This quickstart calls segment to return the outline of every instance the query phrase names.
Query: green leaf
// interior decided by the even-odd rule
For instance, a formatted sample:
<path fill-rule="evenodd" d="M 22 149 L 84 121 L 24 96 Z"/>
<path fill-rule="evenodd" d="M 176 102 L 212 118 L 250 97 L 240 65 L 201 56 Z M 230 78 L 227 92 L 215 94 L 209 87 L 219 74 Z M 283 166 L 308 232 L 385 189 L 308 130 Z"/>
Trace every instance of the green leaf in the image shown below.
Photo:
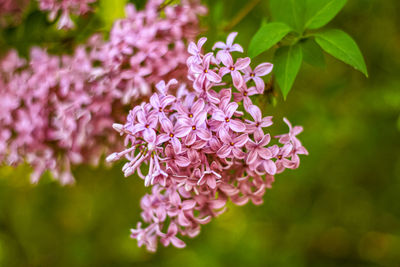
<path fill-rule="evenodd" d="M 260 28 L 253 37 L 250 43 L 249 48 L 249 56 L 254 57 L 267 50 L 278 42 L 286 35 L 291 31 L 290 27 L 283 23 L 277 22 L 272 22 L 274 23 L 269 23 L 261 26 Z"/>
<path fill-rule="evenodd" d="M 312 29 L 320 28 L 325 25 L 334 18 L 337 14 L 343 7 L 346 3 L 347 0 L 306 0 L 307 5 L 306 18 L 305 28 Z"/>
<path fill-rule="evenodd" d="M 295 79 L 301 66 L 302 60 L 302 50 L 299 44 L 292 46 L 288 46 L 282 47 L 277 50 L 275 54 L 274 61 L 274 71 L 276 79 L 281 89 L 284 98 L 285 100 L 287 95 L 291 89 Z"/>
<path fill-rule="evenodd" d="M 270 0 L 270 9 L 272 17 L 276 21 L 284 22 L 298 32 L 301 33 L 303 32 L 305 23 L 305 0 Z"/>
<path fill-rule="evenodd" d="M 336 29 L 332 29 L 321 33 L 316 34 L 316 42 L 321 46 L 323 50 L 340 60 L 352 66 L 356 69 L 360 71 L 367 77 L 368 77 L 367 69 L 361 52 L 358 47 L 355 41 L 346 33 L 340 30 Z"/>
<path fill-rule="evenodd" d="M 303 41 L 301 41 L 301 44 L 303 56 L 304 61 L 313 66 L 320 67 L 324 67 L 325 65 L 325 60 L 324 55 L 322 50 L 318 45 L 313 39 L 310 38 Z"/>

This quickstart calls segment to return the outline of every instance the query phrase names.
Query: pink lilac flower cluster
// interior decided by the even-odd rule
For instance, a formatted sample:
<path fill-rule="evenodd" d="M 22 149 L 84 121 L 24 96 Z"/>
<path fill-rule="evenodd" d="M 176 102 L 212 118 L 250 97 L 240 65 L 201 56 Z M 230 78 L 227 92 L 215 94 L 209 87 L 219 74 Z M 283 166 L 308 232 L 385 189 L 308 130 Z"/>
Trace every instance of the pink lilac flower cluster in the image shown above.
<path fill-rule="evenodd" d="M 27 5 L 29 1 L 30 0 L 0 0 L 0 25 L 3 26 L 7 26 L 9 23 L 8 19 L 11 20 L 11 24 L 17 22 L 15 21 L 19 21 L 22 12 Z"/>
<path fill-rule="evenodd" d="M 127 18 L 116 21 L 111 31 L 109 40 L 105 41 L 97 35 L 91 37 L 87 44 L 77 47 L 73 55 L 56 56 L 48 54 L 44 49 L 32 48 L 29 61 L 23 60 L 13 50 L 0 62 L 0 161 L 13 166 L 25 161 L 34 168 L 31 178 L 32 182 L 37 182 L 46 169 L 63 184 L 72 183 L 74 179 L 71 170 L 71 166 L 83 163 L 92 163 L 96 165 L 103 152 L 123 146 L 110 126 L 114 120 L 120 120 L 126 115 L 127 103 L 131 104 L 149 97 L 156 82 L 162 79 L 168 79 L 172 76 L 186 80 L 186 59 L 188 54 L 184 43 L 192 40 L 198 31 L 198 15 L 205 10 L 195 1 L 182 1 L 181 5 L 169 6 L 165 8 L 165 16 L 161 17 L 158 9 L 163 0 L 150 0 L 144 10 L 136 11 L 132 5 L 127 5 Z"/>
<path fill-rule="evenodd" d="M 71 14 L 78 15 L 83 15 L 92 9 L 91 8 L 90 5 L 98 0 L 38 0 L 39 4 L 39 8 L 44 11 L 50 11 L 49 16 L 50 20 L 54 20 L 58 15 L 59 13 L 61 14 L 58 23 L 58 28 L 73 28 L 74 24 L 70 16 Z"/>
<path fill-rule="evenodd" d="M 303 130 L 300 126 L 293 127 L 287 119 L 283 119 L 289 127 L 288 133 L 274 137 L 274 145 L 270 134 L 266 132 L 266 128 L 272 125 L 272 116 L 263 117 L 260 107 L 254 105 L 250 96 L 263 93 L 265 85 L 262 77 L 271 72 L 273 66 L 269 63 L 263 63 L 252 69 L 248 57 L 234 59 L 231 54 L 244 51 L 241 46 L 233 43 L 237 33 L 230 33 L 226 43 L 219 42 L 215 44 L 216 53 L 202 53 L 202 47 L 207 38 L 201 38 L 197 44 L 191 42 L 187 50 L 191 56 L 187 59 L 188 75 L 191 86 L 173 79 L 167 83 L 161 82 L 157 84 L 158 91 L 151 96 L 149 103 L 144 102 L 131 110 L 124 125 L 114 123 L 113 128 L 125 137 L 126 150 L 109 154 L 106 160 L 110 162 L 125 158 L 129 161 L 121 168 L 126 176 L 136 174 L 143 179 L 145 186 L 152 186 L 151 194 L 147 194 L 141 199 L 142 217 L 147 226 L 143 228 L 141 222 L 131 232 L 131 237 L 137 240 L 139 246 L 145 245 L 148 250 L 156 251 L 158 240 L 165 246 L 172 245 L 181 248 L 186 245 L 177 235 L 193 237 L 199 234 L 201 226 L 225 211 L 228 200 L 238 205 L 243 205 L 250 201 L 257 205 L 262 204 L 265 190 L 271 187 L 275 174 L 298 167 L 300 162 L 299 154 L 309 154 L 296 136 Z"/>

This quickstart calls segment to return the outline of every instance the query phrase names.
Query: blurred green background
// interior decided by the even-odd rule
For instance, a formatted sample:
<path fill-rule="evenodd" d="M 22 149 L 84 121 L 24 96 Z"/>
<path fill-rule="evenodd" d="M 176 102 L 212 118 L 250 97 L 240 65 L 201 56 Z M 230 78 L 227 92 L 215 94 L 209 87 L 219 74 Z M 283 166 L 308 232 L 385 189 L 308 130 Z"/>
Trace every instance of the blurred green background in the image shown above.
<path fill-rule="evenodd" d="M 125 179 L 120 170 L 122 162 L 111 168 L 82 166 L 74 170 L 77 180 L 76 186 L 62 187 L 47 176 L 36 186 L 30 185 L 28 179 L 29 167 L 23 166 L 18 168 L 4 167 L 0 168 L 0 266 L 338 266 L 400 266 L 400 28 L 400 2 L 396 0 L 349 0 L 346 6 L 327 27 L 341 28 L 350 34 L 358 43 L 367 63 L 370 78 L 366 79 L 362 74 L 326 55 L 326 68 L 317 68 L 304 64 L 285 103 L 279 95 L 277 106 L 264 104 L 264 114 L 275 115 L 273 133 L 277 134 L 287 129 L 281 120 L 284 115 L 298 125 L 303 125 L 305 130 L 300 136 L 311 155 L 304 156 L 299 169 L 278 175 L 272 189 L 267 192 L 263 206 L 247 205 L 243 207 L 229 206 L 229 211 L 202 228 L 201 234 L 193 239 L 184 238 L 188 246 L 184 249 L 160 247 L 156 254 L 149 253 L 143 248 L 138 248 L 136 241 L 129 238 L 129 230 L 140 218 L 139 200 L 146 190 L 141 179 L 133 177 Z M 40 45 L 55 53 L 70 51 L 76 43 L 82 42 L 94 31 L 107 31 L 111 25 L 112 19 L 122 15 L 120 1 L 101 1 L 98 12 L 78 20 L 78 29 L 71 32 L 55 31 L 55 25 L 46 21 L 46 15 L 35 10 L 34 4 L 22 15 L 22 21 L 1 31 L 0 38 L 1 52 L 15 46 L 25 56 L 31 45 Z M 268 14 L 268 1 L 262 0 L 241 20 L 239 15 L 250 1 L 234 0 L 208 0 L 209 14 L 202 22 L 203 33 L 209 38 L 208 47 L 220 39 L 225 39 L 229 30 L 239 31 L 237 41 L 246 48 L 250 39 Z M 271 55 L 267 53 L 256 58 L 256 62 L 271 60 Z"/>

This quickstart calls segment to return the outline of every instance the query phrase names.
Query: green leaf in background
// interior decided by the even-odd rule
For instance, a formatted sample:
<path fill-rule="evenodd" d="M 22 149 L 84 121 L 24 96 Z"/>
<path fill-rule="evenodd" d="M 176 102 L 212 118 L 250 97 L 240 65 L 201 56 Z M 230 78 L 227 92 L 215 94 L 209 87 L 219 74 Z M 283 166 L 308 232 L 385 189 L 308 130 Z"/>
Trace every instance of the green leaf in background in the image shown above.
<path fill-rule="evenodd" d="M 301 41 L 301 44 L 303 56 L 304 61 L 313 66 L 320 67 L 324 67 L 325 65 L 325 60 L 324 55 L 322 50 L 318 45 L 313 39 L 310 38 L 303 41 Z"/>
<path fill-rule="evenodd" d="M 262 25 L 250 42 L 249 49 L 249 56 L 254 57 L 267 50 L 278 42 L 286 35 L 291 31 L 290 27 L 283 23 L 277 22 L 273 22 L 266 24 Z"/>
<path fill-rule="evenodd" d="M 361 52 L 358 47 L 355 41 L 346 33 L 340 30 L 336 29 L 332 29 L 321 33 L 316 34 L 316 42 L 321 46 L 323 50 L 340 60 L 352 66 L 356 69 L 360 71 L 367 77 L 368 77 L 367 69 Z"/>
<path fill-rule="evenodd" d="M 305 0 L 270 0 L 270 8 L 271 14 L 274 20 L 286 23 L 288 25 L 300 33 L 304 30 L 305 18 Z"/>
<path fill-rule="evenodd" d="M 105 25 L 105 30 L 107 30 L 111 28 L 115 20 L 118 19 L 125 17 L 125 5 L 127 4 L 128 0 L 100 0 L 99 5 L 99 12 L 98 12 Z"/>
<path fill-rule="evenodd" d="M 305 28 L 312 29 L 316 29 L 321 27 L 325 25 L 334 18 L 337 14 L 343 7 L 346 3 L 347 0 L 306 0 L 307 7 L 306 14 L 306 19 Z"/>
<path fill-rule="evenodd" d="M 276 52 L 274 58 L 274 71 L 276 79 L 280 87 L 283 94 L 285 100 L 288 93 L 289 93 L 296 77 L 301 66 L 302 60 L 302 50 L 300 45 L 295 45 L 293 46 L 287 46 L 279 48 Z"/>

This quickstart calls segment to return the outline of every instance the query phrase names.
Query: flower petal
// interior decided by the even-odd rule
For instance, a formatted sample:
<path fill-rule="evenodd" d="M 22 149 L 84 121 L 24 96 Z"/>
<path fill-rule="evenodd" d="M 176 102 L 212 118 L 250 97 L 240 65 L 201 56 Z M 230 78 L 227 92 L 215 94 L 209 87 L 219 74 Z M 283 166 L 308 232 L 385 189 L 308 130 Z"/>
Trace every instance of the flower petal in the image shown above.
<path fill-rule="evenodd" d="M 174 137 L 175 138 L 171 138 L 172 145 L 175 153 L 178 154 L 181 152 L 181 144 L 178 138 Z"/>
<path fill-rule="evenodd" d="M 221 82 L 222 78 L 217 74 L 213 71 L 209 70 L 208 71 L 206 74 L 207 79 L 212 82 L 217 83 Z"/>
<path fill-rule="evenodd" d="M 233 141 L 235 145 L 235 147 L 241 147 L 247 143 L 248 139 L 248 135 L 247 134 L 243 134 L 239 136 L 234 139 Z"/>
<path fill-rule="evenodd" d="M 197 136 L 201 139 L 206 141 L 210 140 L 212 136 L 210 132 L 210 131 L 207 130 L 202 128 L 198 128 L 196 131 Z"/>
<path fill-rule="evenodd" d="M 220 53 L 219 58 L 224 65 L 229 68 L 233 66 L 233 64 L 234 66 L 232 57 L 229 53 L 225 52 L 224 53 Z"/>
<path fill-rule="evenodd" d="M 230 129 L 231 129 L 236 132 L 243 132 L 247 129 L 246 128 L 245 124 L 240 121 L 235 119 L 231 119 L 228 125 L 229 125 Z"/>
<path fill-rule="evenodd" d="M 238 104 L 236 102 L 232 102 L 230 103 L 226 106 L 224 110 L 225 114 L 226 117 L 231 118 L 234 113 L 237 109 L 238 108 Z M 225 118 L 224 119 L 225 121 Z"/>
<path fill-rule="evenodd" d="M 166 118 L 163 118 L 160 123 L 161 123 L 161 126 L 164 131 L 168 134 L 172 132 L 173 128 L 173 126 L 170 120 Z"/>
<path fill-rule="evenodd" d="M 272 71 L 273 67 L 273 64 L 269 63 L 263 63 L 259 65 L 254 69 L 255 74 L 258 76 L 264 76 L 268 74 Z"/>
<path fill-rule="evenodd" d="M 248 107 L 248 111 L 253 118 L 255 122 L 260 122 L 262 118 L 261 111 L 258 106 L 254 105 L 252 105 Z"/>
<path fill-rule="evenodd" d="M 234 66 L 236 70 L 242 70 L 249 66 L 251 61 L 249 57 L 245 57 L 247 58 L 238 58 Z"/>
<path fill-rule="evenodd" d="M 259 77 L 254 77 L 253 79 L 254 81 L 258 92 L 261 94 L 264 92 L 265 87 L 265 83 L 263 79 Z"/>
<path fill-rule="evenodd" d="M 219 121 L 225 121 L 226 116 L 224 112 L 218 109 L 216 111 L 215 109 L 212 115 L 212 119 Z"/>
<path fill-rule="evenodd" d="M 228 156 L 231 152 L 232 151 L 232 147 L 229 145 L 226 144 L 224 145 L 217 151 L 217 155 L 221 158 L 225 158 L 228 157 Z"/>
<path fill-rule="evenodd" d="M 226 43 L 228 47 L 231 47 L 234 41 L 234 40 L 236 37 L 238 33 L 237 32 L 233 32 L 228 35 Z"/>
<path fill-rule="evenodd" d="M 243 78 L 239 71 L 235 70 L 233 71 L 231 71 L 232 79 L 233 83 L 236 88 L 240 88 L 242 86 L 243 82 Z"/>
<path fill-rule="evenodd" d="M 277 170 L 277 168 L 275 164 L 272 160 L 265 160 L 263 163 L 264 168 L 267 173 L 271 175 L 275 175 Z"/>

